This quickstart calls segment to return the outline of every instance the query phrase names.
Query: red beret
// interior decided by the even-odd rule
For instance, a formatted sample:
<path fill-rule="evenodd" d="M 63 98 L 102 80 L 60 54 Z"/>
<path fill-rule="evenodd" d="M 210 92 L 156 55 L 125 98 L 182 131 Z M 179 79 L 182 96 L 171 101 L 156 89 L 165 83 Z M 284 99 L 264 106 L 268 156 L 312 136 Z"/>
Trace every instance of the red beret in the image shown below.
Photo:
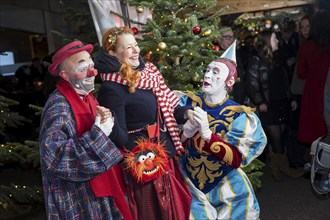
<path fill-rule="evenodd" d="M 52 57 L 52 64 L 49 65 L 48 69 L 51 75 L 57 76 L 59 73 L 57 70 L 58 65 L 62 63 L 64 60 L 77 53 L 82 51 L 86 51 L 90 54 L 93 50 L 93 45 L 89 44 L 85 45 L 80 41 L 76 40 L 66 45 L 57 51 Z"/>

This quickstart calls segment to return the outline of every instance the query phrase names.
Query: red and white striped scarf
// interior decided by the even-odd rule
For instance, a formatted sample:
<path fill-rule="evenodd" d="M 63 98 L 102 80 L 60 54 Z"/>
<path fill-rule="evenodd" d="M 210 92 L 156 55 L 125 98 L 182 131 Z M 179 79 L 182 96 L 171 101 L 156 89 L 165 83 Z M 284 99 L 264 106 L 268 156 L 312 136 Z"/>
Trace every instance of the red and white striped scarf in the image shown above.
<path fill-rule="evenodd" d="M 181 143 L 179 135 L 179 130 L 178 125 L 174 117 L 174 109 L 180 101 L 175 94 L 169 89 L 165 83 L 161 73 L 158 70 L 152 63 L 146 63 L 145 68 L 140 72 L 141 76 L 139 81 L 137 84 L 136 88 L 141 89 L 148 90 L 152 89 L 155 94 L 162 113 L 163 118 L 165 122 L 167 128 L 174 143 L 176 150 L 181 152 L 184 150 Z M 128 82 L 121 77 L 119 73 L 102 73 L 100 74 L 102 81 L 111 81 L 128 86 Z"/>

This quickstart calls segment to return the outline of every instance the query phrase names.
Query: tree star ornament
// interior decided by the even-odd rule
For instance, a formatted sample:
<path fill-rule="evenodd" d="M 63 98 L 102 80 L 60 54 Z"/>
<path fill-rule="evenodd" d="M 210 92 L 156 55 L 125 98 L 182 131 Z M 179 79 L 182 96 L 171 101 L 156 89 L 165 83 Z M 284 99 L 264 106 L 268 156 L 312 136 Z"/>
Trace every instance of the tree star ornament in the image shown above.
<path fill-rule="evenodd" d="M 193 26 L 193 32 L 196 36 L 197 35 L 201 33 L 201 28 L 199 26 L 195 26 L 194 28 Z"/>
<path fill-rule="evenodd" d="M 137 14 L 138 13 L 143 13 L 144 12 L 144 8 L 141 6 L 140 6 L 136 7 Z"/>
<path fill-rule="evenodd" d="M 165 42 L 161 42 L 158 44 L 158 48 L 161 50 L 165 50 L 167 46 Z"/>

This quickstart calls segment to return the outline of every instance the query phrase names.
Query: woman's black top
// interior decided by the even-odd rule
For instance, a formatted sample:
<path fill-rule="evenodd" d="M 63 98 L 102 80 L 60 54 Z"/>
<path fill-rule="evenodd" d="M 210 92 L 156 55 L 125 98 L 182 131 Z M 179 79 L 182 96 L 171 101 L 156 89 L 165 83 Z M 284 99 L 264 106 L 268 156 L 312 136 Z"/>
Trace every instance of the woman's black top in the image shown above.
<path fill-rule="evenodd" d="M 142 128 L 149 124 L 151 125 L 157 122 L 158 110 L 156 97 L 151 90 L 136 89 L 135 93 L 128 93 L 128 86 L 109 81 L 103 81 L 98 94 L 98 100 L 100 105 L 110 109 L 115 118 L 113 130 L 110 135 L 110 139 L 119 147 L 131 150 L 136 146 L 136 141 L 142 137 L 147 138 L 147 130 L 138 131 L 134 133 L 127 133 L 130 131 L 134 131 Z M 161 140 L 166 142 L 165 147 L 170 158 L 176 154 L 175 147 L 170 135 L 167 131 L 161 131 L 160 134 Z M 188 107 L 176 107 L 175 109 L 174 116 L 179 125 L 185 123 L 184 114 Z M 163 123 L 160 123 L 160 127 L 163 128 Z"/>

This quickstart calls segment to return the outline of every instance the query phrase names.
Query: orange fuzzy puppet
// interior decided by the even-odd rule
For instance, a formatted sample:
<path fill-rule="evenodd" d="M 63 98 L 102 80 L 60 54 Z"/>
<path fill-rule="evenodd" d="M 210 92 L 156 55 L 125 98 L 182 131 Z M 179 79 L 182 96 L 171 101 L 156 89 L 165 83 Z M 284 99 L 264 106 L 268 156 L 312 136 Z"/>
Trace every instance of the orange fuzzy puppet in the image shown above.
<path fill-rule="evenodd" d="M 167 171 L 168 167 L 168 159 L 167 154 L 163 147 L 165 144 L 158 144 L 148 140 L 140 139 L 142 140 L 137 141 L 137 146 L 133 148 L 133 150 L 127 153 L 125 157 L 125 163 L 126 167 L 134 177 L 138 183 L 145 183 L 158 177 L 162 175 Z"/>

